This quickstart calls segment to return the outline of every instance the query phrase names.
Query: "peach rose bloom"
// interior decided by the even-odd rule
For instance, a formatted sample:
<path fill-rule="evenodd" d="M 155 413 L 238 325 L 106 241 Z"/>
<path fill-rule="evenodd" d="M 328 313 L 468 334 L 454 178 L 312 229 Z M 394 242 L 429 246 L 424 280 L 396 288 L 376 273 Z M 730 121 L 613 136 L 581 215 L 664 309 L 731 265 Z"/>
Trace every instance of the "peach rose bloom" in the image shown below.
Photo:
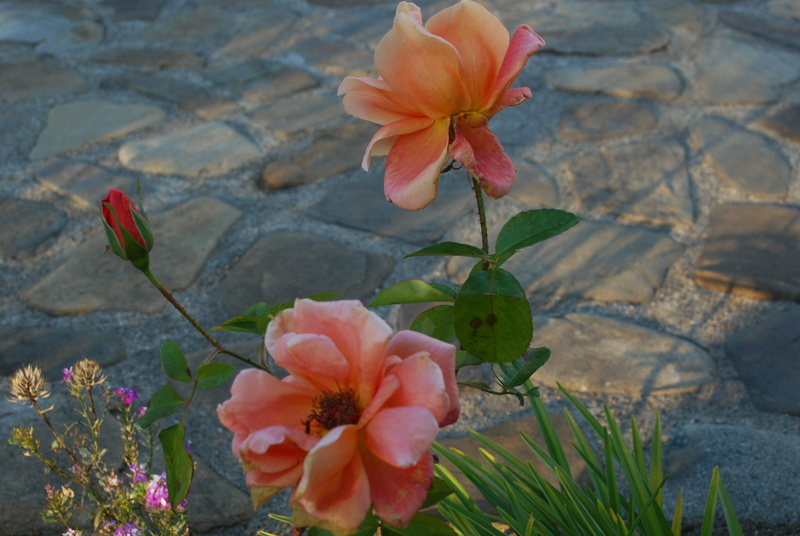
<path fill-rule="evenodd" d="M 260 505 L 282 489 L 295 486 L 291 500 L 294 511 L 293 521 L 297 526 L 314 525 L 342 535 L 356 530 L 372 506 L 386 523 L 404 527 L 420 509 L 433 478 L 433 460 L 429 449 L 440 427 L 456 421 L 460 410 L 455 374 L 455 347 L 413 331 L 402 331 L 393 336 L 389 325 L 357 301 L 314 302 L 303 298 L 275 318 L 266 330 L 265 345 L 277 364 L 291 373 L 282 380 L 258 369 L 240 371 L 231 386 L 231 398 L 218 407 L 220 422 L 234 433 L 232 448 L 246 472 L 246 482 L 256 505 Z"/>
<path fill-rule="evenodd" d="M 369 144 L 363 160 L 363 169 L 368 169 L 372 155 L 387 155 L 384 190 L 388 200 L 404 209 L 419 210 L 436 199 L 440 171 L 450 156 L 471 173 L 490 197 L 498 198 L 507 194 L 514 182 L 515 170 L 511 160 L 486 124 L 502 108 L 519 104 L 532 95 L 529 88 L 509 89 L 530 56 L 546 44 L 529 26 L 520 26 L 511 38 L 502 23 L 484 8 L 471 0 L 463 1 L 434 15 L 423 25 L 420 7 L 408 2 L 399 2 L 392 28 L 379 43 L 373 59 L 380 78 L 348 77 L 340 85 L 339 94 L 344 94 L 344 107 L 349 114 L 382 125 Z"/>

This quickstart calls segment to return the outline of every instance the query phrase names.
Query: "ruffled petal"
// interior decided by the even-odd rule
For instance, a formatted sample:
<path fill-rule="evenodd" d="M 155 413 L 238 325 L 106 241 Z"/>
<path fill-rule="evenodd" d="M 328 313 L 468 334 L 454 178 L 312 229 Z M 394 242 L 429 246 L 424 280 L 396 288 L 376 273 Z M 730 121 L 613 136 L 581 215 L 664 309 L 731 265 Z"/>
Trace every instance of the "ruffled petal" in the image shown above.
<path fill-rule="evenodd" d="M 422 27 L 418 6 L 402 1 L 398 7 L 393 27 L 377 45 L 374 58 L 376 69 L 388 86 L 416 108 L 420 114 L 433 119 L 442 119 L 462 110 L 469 105 L 469 95 L 462 82 L 459 54 L 453 45 Z"/>
<path fill-rule="evenodd" d="M 496 103 L 494 107 L 482 113 L 489 121 L 496 113 L 507 107 L 520 104 L 532 96 L 530 88 L 524 87 L 514 88 L 506 92 L 506 94 Z"/>
<path fill-rule="evenodd" d="M 478 111 L 482 112 L 495 108 L 500 99 L 504 97 L 526 63 L 528 58 L 544 46 L 545 42 L 536 32 L 527 25 L 523 25 L 516 30 L 512 38 L 496 80 L 483 105 Z"/>
<path fill-rule="evenodd" d="M 364 519 L 370 507 L 370 485 L 363 466 L 358 446 L 358 427 L 352 425 L 335 427 L 312 450 L 305 459 L 303 476 L 296 488 L 292 502 L 295 509 L 294 522 L 299 525 L 304 525 L 313 518 L 350 530 L 355 530 Z"/>
<path fill-rule="evenodd" d="M 408 330 L 404 330 L 397 333 L 388 344 L 386 350 L 387 355 L 400 357 L 404 359 L 414 355 L 420 351 L 425 351 L 432 361 L 438 365 L 441 370 L 449 403 L 449 408 L 444 418 L 438 422 L 440 426 L 445 426 L 454 422 L 458 419 L 460 412 L 459 392 L 455 372 L 455 348 L 452 344 L 446 343 L 420 333 Z"/>
<path fill-rule="evenodd" d="M 349 380 L 350 366 L 348 361 L 330 339 L 325 336 L 311 333 L 302 334 L 287 334 L 279 339 L 273 355 L 276 364 L 286 369 L 293 376 L 317 390 L 336 391 L 339 385 L 345 384 Z"/>
<path fill-rule="evenodd" d="M 419 114 L 408 102 L 389 88 L 385 81 L 367 77 L 346 77 L 339 87 L 339 95 L 344 94 L 343 104 L 346 112 L 351 115 L 377 124 L 384 125 Z"/>
<path fill-rule="evenodd" d="M 433 480 L 434 471 L 433 456 L 429 453 L 424 453 L 414 467 L 399 468 L 386 463 L 376 456 L 366 452 L 363 457 L 363 462 L 369 479 L 372 503 L 377 515 L 388 524 L 403 527 L 407 525 L 419 510 L 423 503 Z"/>
<path fill-rule="evenodd" d="M 450 120 L 446 118 L 432 123 L 428 128 L 410 134 L 398 136 L 387 156 L 384 189 L 387 199 L 401 208 L 408 210 L 420 210 L 435 200 L 438 190 L 438 180 L 442 167 L 448 159 L 449 126 Z"/>
<path fill-rule="evenodd" d="M 464 84 L 470 96 L 471 103 L 469 109 L 476 110 L 486 103 L 501 67 L 505 53 L 509 45 L 509 34 L 504 25 L 486 9 L 477 3 L 470 0 L 464 0 L 458 4 L 443 10 L 431 17 L 425 25 L 427 30 L 454 45 L 459 54 Z"/>
<path fill-rule="evenodd" d="M 423 407 L 397 407 L 383 409 L 369 422 L 364 431 L 364 441 L 366 448 L 385 462 L 397 467 L 408 467 L 416 465 L 422 455 L 426 452 L 435 439 L 439 428 L 435 418 L 429 410 Z"/>
<path fill-rule="evenodd" d="M 433 125 L 434 121 L 428 118 L 419 118 L 413 117 L 400 120 L 389 124 L 378 130 L 371 140 L 367 147 L 362 163 L 362 168 L 367 171 L 371 163 L 371 156 L 387 155 L 397 138 L 400 136 L 425 130 Z"/>
<path fill-rule="evenodd" d="M 359 420 L 359 426 L 365 426 L 378 412 L 382 410 L 386 402 L 400 387 L 399 379 L 393 375 L 388 375 L 383 378 L 378 389 L 369 404 L 362 413 Z"/>
<path fill-rule="evenodd" d="M 483 190 L 492 198 L 501 198 L 509 192 L 514 182 L 516 172 L 513 163 L 504 150 L 499 141 L 489 129 L 486 118 L 479 114 L 466 114 L 455 121 L 454 129 L 455 133 L 455 138 L 451 146 L 451 151 L 453 158 L 478 179 Z"/>
<path fill-rule="evenodd" d="M 423 351 L 405 359 L 389 373 L 398 378 L 400 388 L 386 401 L 386 407 L 423 407 L 430 411 L 437 422 L 443 421 L 450 408 L 450 398 L 445 389 L 445 384 L 442 371 L 438 365 L 429 357 L 428 353 Z"/>

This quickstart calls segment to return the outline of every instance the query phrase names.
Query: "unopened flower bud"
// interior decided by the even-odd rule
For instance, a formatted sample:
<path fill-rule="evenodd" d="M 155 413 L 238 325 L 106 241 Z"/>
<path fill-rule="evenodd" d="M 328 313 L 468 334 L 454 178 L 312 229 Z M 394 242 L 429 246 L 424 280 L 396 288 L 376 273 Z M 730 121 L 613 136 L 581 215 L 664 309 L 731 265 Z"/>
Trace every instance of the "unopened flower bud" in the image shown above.
<path fill-rule="evenodd" d="M 101 204 L 102 217 L 110 249 L 118 256 L 129 261 L 141 270 L 147 270 L 149 263 L 149 251 L 153 248 L 154 240 L 148 221 L 141 212 L 123 192 L 112 188 Z"/>

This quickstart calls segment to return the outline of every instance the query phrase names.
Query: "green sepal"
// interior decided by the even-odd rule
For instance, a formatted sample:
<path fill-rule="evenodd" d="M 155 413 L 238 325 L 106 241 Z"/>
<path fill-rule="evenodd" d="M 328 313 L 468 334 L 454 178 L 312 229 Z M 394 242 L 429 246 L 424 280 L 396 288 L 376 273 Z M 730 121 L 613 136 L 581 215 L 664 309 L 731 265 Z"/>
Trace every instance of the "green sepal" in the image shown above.
<path fill-rule="evenodd" d="M 110 225 L 103 219 L 102 221 L 107 238 L 109 249 L 114 253 L 121 258 L 125 260 L 129 260 L 121 246 L 117 237 L 116 233 Z"/>
<path fill-rule="evenodd" d="M 136 226 L 145 242 L 148 253 L 154 246 L 154 237 L 149 222 L 145 216 L 137 211 L 133 209 L 132 214 Z"/>

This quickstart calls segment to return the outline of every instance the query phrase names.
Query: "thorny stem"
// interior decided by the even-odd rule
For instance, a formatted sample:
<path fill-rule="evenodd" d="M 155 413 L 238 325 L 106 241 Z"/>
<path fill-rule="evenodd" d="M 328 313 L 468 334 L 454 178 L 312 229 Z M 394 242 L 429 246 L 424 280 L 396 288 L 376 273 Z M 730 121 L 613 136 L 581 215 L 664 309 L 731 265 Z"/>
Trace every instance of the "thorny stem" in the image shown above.
<path fill-rule="evenodd" d="M 477 179 L 474 175 L 470 174 L 472 188 L 475 193 L 478 211 L 478 214 L 481 231 L 482 250 L 488 255 L 489 253 L 488 232 L 483 194 L 483 192 Z M 483 260 L 481 269 L 485 271 L 489 269 L 489 260 Z"/>
<path fill-rule="evenodd" d="M 268 368 L 234 352 L 226 348 L 218 341 L 209 334 L 183 307 L 148 268 L 141 271 L 148 279 L 161 293 L 174 308 L 189 321 L 192 326 L 211 344 L 220 352 L 231 356 L 254 367 L 265 371 L 270 372 Z"/>

